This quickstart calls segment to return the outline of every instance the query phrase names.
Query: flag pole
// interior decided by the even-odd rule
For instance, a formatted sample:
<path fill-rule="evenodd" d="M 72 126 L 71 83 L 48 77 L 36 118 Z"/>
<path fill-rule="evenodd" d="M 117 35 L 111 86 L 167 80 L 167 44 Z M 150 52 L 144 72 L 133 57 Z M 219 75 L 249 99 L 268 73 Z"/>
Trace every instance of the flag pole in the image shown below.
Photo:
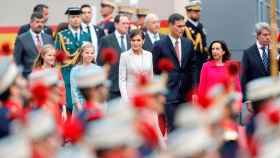
<path fill-rule="evenodd" d="M 271 8 L 270 11 L 271 9 L 270 15 L 271 13 L 270 19 L 272 32 L 271 33 L 272 38 L 271 45 L 271 52 L 270 56 L 271 62 L 271 76 L 273 77 L 277 77 L 278 75 L 278 62 L 277 58 L 278 52 L 277 41 L 277 37 L 278 27 L 277 22 L 276 5 L 276 0 L 271 0 L 271 5 L 270 3 Z"/>

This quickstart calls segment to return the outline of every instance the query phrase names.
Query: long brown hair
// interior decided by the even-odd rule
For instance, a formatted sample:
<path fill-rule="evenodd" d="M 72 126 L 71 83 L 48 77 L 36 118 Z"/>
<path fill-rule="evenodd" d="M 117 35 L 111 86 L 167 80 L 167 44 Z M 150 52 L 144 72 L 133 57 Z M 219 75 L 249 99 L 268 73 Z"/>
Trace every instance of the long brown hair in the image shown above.
<path fill-rule="evenodd" d="M 82 64 L 82 54 L 85 50 L 87 48 L 93 48 L 94 54 L 96 54 L 95 51 L 94 47 L 93 46 L 90 42 L 86 42 L 76 51 L 78 51 L 74 58 L 72 62 L 71 62 L 73 65 Z M 95 60 L 93 60 L 92 63 L 95 63 Z"/>
<path fill-rule="evenodd" d="M 219 43 L 220 44 L 223 51 L 225 51 L 225 53 L 222 57 L 222 61 L 225 62 L 230 59 L 231 55 L 231 54 L 225 42 L 220 40 L 214 40 L 216 41 L 212 41 L 208 49 L 209 54 L 210 58 L 209 60 L 214 60 L 212 52 L 212 47 L 215 43 Z"/>
<path fill-rule="evenodd" d="M 43 57 L 49 52 L 53 50 L 56 51 L 56 50 L 53 45 L 49 44 L 45 44 L 47 45 L 44 45 L 40 52 L 39 53 L 39 54 L 35 61 L 33 65 L 33 68 L 39 68 L 43 66 L 44 62 L 44 61 Z"/>

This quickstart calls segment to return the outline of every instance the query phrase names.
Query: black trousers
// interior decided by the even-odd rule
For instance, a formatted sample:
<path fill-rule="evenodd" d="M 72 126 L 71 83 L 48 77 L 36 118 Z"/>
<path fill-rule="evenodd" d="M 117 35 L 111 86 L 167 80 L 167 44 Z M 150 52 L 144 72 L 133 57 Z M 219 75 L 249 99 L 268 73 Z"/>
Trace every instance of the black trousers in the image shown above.
<path fill-rule="evenodd" d="M 183 101 L 175 101 L 177 102 L 168 103 L 168 101 L 166 105 L 165 103 L 165 114 L 167 122 L 168 132 L 169 133 L 173 131 L 175 128 L 176 130 L 175 119 L 176 113 L 179 106 L 180 105 L 185 102 Z"/>

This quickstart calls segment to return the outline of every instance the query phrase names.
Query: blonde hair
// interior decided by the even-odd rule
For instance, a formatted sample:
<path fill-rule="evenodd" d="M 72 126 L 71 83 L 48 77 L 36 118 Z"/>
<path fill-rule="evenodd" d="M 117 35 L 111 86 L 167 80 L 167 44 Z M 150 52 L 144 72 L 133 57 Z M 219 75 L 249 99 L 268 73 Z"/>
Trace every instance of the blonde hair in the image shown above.
<path fill-rule="evenodd" d="M 38 56 L 35 61 L 33 65 L 33 68 L 39 68 L 43 66 L 44 62 L 44 61 L 43 57 L 49 52 L 54 50 L 55 52 L 56 50 L 53 45 L 49 44 L 45 44 L 47 45 L 44 45 L 40 51 Z"/>
<path fill-rule="evenodd" d="M 95 50 L 93 46 L 90 42 L 86 42 L 84 43 L 83 43 L 81 47 L 77 50 L 77 53 L 73 59 L 71 63 L 74 65 L 81 64 L 82 64 L 82 53 L 86 50 L 84 49 L 91 48 L 92 48 L 94 52 L 95 55 Z M 94 59 L 93 62 L 95 62 Z"/>

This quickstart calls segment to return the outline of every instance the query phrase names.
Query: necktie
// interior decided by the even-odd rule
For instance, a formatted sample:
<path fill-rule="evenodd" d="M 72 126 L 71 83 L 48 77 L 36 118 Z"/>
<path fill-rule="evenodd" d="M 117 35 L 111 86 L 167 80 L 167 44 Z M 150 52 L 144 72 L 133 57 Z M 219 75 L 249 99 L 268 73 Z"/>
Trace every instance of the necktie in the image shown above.
<path fill-rule="evenodd" d="M 75 32 L 74 39 L 77 43 L 78 40 L 78 34 L 79 33 Z"/>
<path fill-rule="evenodd" d="M 269 71 L 269 59 L 268 54 L 265 47 L 260 48 L 262 49 L 263 53 L 262 60 L 266 71 Z"/>
<path fill-rule="evenodd" d="M 42 45 L 39 34 L 36 34 L 36 47 L 39 53 L 41 51 Z"/>
<path fill-rule="evenodd" d="M 154 36 L 154 42 L 153 42 L 154 44 L 157 40 L 158 42 L 158 35 L 156 34 L 152 35 Z"/>
<path fill-rule="evenodd" d="M 125 52 L 126 50 L 125 46 L 124 35 L 121 35 L 121 52 Z"/>
<path fill-rule="evenodd" d="M 89 24 L 87 27 L 87 31 L 89 34 L 91 40 L 92 42 L 91 36 L 91 32 Z"/>
<path fill-rule="evenodd" d="M 175 46 L 176 55 L 180 65 L 181 65 L 181 62 L 179 48 L 179 41 L 177 40 L 176 39 Z"/>

